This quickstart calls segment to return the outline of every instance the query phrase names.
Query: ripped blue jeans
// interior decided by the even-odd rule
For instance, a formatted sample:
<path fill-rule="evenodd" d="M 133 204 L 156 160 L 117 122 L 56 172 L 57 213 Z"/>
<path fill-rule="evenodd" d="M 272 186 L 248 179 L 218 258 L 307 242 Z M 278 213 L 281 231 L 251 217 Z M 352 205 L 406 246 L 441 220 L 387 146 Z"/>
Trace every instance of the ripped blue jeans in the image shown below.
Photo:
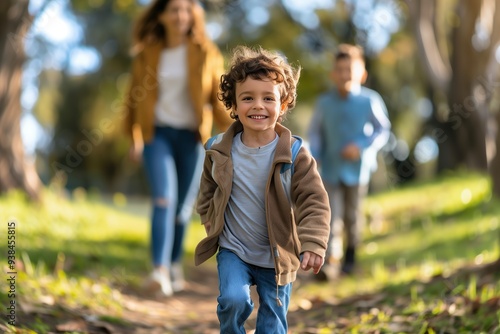
<path fill-rule="evenodd" d="M 193 208 L 199 188 L 204 154 L 204 150 L 195 131 L 165 127 L 155 127 L 155 134 L 153 140 L 145 145 L 143 155 L 144 165 L 150 187 L 152 198 L 151 248 L 153 260 L 153 265 L 170 267 L 172 262 L 179 262 L 182 258 L 184 238 L 187 224 L 191 219 Z"/>

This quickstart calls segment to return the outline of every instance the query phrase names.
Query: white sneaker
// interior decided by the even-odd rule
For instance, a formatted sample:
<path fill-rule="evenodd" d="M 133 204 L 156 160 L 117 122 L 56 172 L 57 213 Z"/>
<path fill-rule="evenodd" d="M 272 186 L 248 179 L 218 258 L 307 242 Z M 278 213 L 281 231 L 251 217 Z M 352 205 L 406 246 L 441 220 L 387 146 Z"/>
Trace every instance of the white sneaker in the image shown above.
<path fill-rule="evenodd" d="M 170 278 L 170 273 L 164 268 L 157 268 L 151 273 L 150 280 L 150 288 L 154 290 L 159 290 L 165 296 L 171 296 L 173 293 L 172 284 Z"/>
<path fill-rule="evenodd" d="M 174 292 L 179 292 L 184 290 L 185 286 L 185 282 L 184 277 L 183 268 L 181 263 L 172 263 L 170 270 L 171 284 L 172 288 Z"/>

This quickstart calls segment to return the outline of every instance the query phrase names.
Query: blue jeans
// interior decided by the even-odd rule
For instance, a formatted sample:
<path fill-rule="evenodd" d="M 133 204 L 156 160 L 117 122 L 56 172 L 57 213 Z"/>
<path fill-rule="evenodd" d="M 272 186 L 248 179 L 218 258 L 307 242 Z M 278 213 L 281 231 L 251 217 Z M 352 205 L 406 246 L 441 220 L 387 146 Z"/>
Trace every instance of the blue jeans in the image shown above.
<path fill-rule="evenodd" d="M 274 269 L 263 268 L 243 262 L 238 256 L 228 249 L 221 248 L 217 255 L 217 264 L 219 279 L 219 292 L 217 312 L 220 324 L 220 334 L 227 334 L 246 333 L 244 326 L 245 322 L 252 312 L 254 307 L 250 294 L 250 286 L 256 285 L 259 298 L 259 306 L 257 317 L 255 334 L 286 334 L 288 326 L 286 317 L 292 289 L 292 283 L 277 288 Z M 277 293 L 283 305 L 279 306 L 276 299 Z"/>
<path fill-rule="evenodd" d="M 155 134 L 153 140 L 145 145 L 143 155 L 145 170 L 148 178 L 153 201 L 151 235 L 151 247 L 154 266 L 170 266 L 172 262 L 179 262 L 182 256 L 184 236 L 187 224 L 190 220 L 199 187 L 203 161 L 204 149 L 198 139 L 197 133 L 193 131 L 163 127 L 155 127 Z"/>

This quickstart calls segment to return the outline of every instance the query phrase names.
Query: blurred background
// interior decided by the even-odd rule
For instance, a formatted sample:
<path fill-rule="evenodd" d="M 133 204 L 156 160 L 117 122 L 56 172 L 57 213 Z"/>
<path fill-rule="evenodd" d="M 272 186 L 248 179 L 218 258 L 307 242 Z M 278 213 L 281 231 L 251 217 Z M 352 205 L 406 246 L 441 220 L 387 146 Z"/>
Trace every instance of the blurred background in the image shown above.
<path fill-rule="evenodd" d="M 332 63 L 332 53 L 338 43 L 356 43 L 364 47 L 369 76 L 366 85 L 380 93 L 386 102 L 393 127 L 390 142 L 379 154 L 380 167 L 371 184 L 372 192 L 393 188 L 410 180 L 429 179 L 446 170 L 470 170 L 490 174 L 494 194 L 500 194 L 500 155 L 495 154 L 495 146 L 500 147 L 500 138 L 497 134 L 500 122 L 500 4 L 495 0 L 424 0 L 420 1 L 374 0 L 207 0 L 201 2 L 207 12 L 208 31 L 226 57 L 237 44 L 256 45 L 281 51 L 291 62 L 303 66 L 297 106 L 287 118 L 287 126 L 304 137 L 314 101 L 318 94 L 329 88 L 328 74 Z M 147 188 L 140 165 L 131 164 L 128 159 L 129 141 L 123 134 L 121 122 L 123 98 L 129 77 L 132 21 L 150 0 L 6 0 L 0 6 L 0 193 L 18 187 L 36 199 L 43 185 L 103 194 L 147 195 Z"/>
<path fill-rule="evenodd" d="M 240 43 L 279 51 L 303 68 L 298 91 L 298 106 L 287 116 L 286 125 L 305 139 L 316 96 L 330 88 L 329 74 L 336 46 L 340 43 L 357 43 L 365 49 L 368 78 L 366 85 L 380 93 L 387 106 L 393 129 L 389 143 L 378 153 L 379 168 L 373 177 L 364 210 L 368 220 L 360 256 L 361 270 L 356 276 L 327 285 L 303 277 L 295 286 L 290 325 L 294 332 L 331 333 L 340 328 L 352 333 L 500 333 L 500 153 L 500 58 L 500 0 L 204 0 L 208 32 L 228 60 L 231 50 Z M 176 296 L 173 303 L 151 303 L 143 294 L 144 273 L 148 272 L 149 205 L 147 183 L 140 164 L 131 163 L 128 157 L 129 144 L 122 127 L 124 97 L 132 59 L 130 51 L 133 21 L 150 0 L 0 0 L 0 218 L 9 234 L 9 249 L 4 242 L 4 254 L 15 252 L 17 324 L 34 329 L 28 333 L 89 332 L 98 324 L 104 333 L 164 333 L 166 324 L 176 333 L 219 333 L 215 310 L 217 278 L 214 264 L 195 268 L 192 259 L 196 243 L 206 234 L 201 224 L 191 224 L 184 263 L 192 293 Z M 12 305 L 12 296 L 0 293 L 0 305 Z M 0 291 L 10 291 L 12 282 L 1 278 Z M 0 320 L 0 332 L 21 333 L 7 328 Z M 1 262 L 4 273 L 8 273 L 6 256 Z M 9 308 L 1 307 L 2 320 Z"/>

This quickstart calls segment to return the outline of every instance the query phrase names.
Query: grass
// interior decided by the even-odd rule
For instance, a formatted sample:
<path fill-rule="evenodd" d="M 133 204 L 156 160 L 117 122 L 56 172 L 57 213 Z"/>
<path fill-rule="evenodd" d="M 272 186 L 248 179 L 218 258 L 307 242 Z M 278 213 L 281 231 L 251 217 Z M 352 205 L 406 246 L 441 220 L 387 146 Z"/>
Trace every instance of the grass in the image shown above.
<path fill-rule="evenodd" d="M 430 182 L 413 184 L 369 197 L 365 204 L 368 223 L 360 256 L 361 269 L 356 276 L 344 278 L 336 282 L 304 284 L 297 289 L 296 300 L 301 304 L 301 297 L 308 300 L 315 299 L 317 306 L 305 303 L 307 317 L 331 319 L 329 323 L 323 323 L 324 332 L 374 333 L 500 333 L 500 269 L 498 265 L 492 270 L 483 270 L 483 266 L 498 259 L 500 255 L 500 204 L 491 198 L 488 179 L 477 175 L 451 174 Z M 299 315 L 302 309 L 295 305 Z"/>
<path fill-rule="evenodd" d="M 300 320 L 290 322 L 299 333 L 499 333 L 500 271 L 464 270 L 468 268 L 478 268 L 499 258 L 500 204 L 491 198 L 489 180 L 481 175 L 459 173 L 446 175 L 430 182 L 417 183 L 369 196 L 364 205 L 367 221 L 360 257 L 360 272 L 355 276 L 328 283 L 297 281 L 289 316 Z M 122 321 L 122 302 L 119 290 L 125 286 L 138 286 L 149 269 L 148 232 L 148 206 L 118 194 L 108 200 L 79 190 L 69 195 L 59 189 L 46 189 L 43 204 L 30 204 L 19 192 L 0 197 L 0 221 L 7 232 L 7 222 L 16 222 L 16 300 L 27 307 L 42 308 L 47 305 L 54 316 L 63 310 L 88 310 L 105 320 Z M 205 234 L 197 220 L 190 225 L 185 258 L 191 259 L 196 244 Z M 26 332 L 47 333 L 49 329 L 42 317 L 21 326 Z M 3 292 L 0 296 L 0 305 L 8 305 L 10 299 Z M 1 279 L 0 291 L 8 291 L 8 281 Z M 0 264 L 6 273 L 9 269 L 5 262 Z"/>
<path fill-rule="evenodd" d="M 61 308 L 69 312 L 84 309 L 101 314 L 108 313 L 119 316 L 122 308 L 120 296 L 113 287 L 121 285 L 126 281 L 133 283 L 140 272 L 145 270 L 144 251 L 146 243 L 146 220 L 131 216 L 98 203 L 81 198 L 77 195 L 72 201 L 59 191 L 45 190 L 43 204 L 35 204 L 28 202 L 20 193 L 12 193 L 0 199 L 1 220 L 6 230 L 7 221 L 15 222 L 16 258 L 16 299 L 18 315 L 20 306 L 29 311 L 34 309 L 49 310 L 49 314 L 56 316 Z M 26 326 L 37 333 L 48 333 L 48 327 L 41 318 Z M 11 298 L 0 293 L 0 305 L 7 305 Z M 0 285 L 2 292 L 7 289 L 3 279 Z M 23 319 L 17 319 L 17 324 L 23 324 Z M 1 264 L 5 272 L 9 270 Z"/>

